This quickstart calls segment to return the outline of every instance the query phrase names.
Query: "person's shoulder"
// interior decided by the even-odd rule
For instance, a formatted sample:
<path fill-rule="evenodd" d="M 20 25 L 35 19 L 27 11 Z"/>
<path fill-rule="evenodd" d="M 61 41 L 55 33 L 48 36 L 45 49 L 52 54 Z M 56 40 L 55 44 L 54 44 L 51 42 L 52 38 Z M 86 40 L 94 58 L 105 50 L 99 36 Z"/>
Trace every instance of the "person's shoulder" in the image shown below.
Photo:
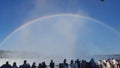
<path fill-rule="evenodd" d="M 29 62 L 27 65 L 30 66 Z"/>
<path fill-rule="evenodd" d="M 4 63 L 1 67 L 5 66 L 5 65 Z"/>
<path fill-rule="evenodd" d="M 5 65 L 4 64 L 0 67 L 3 68 Z"/>
<path fill-rule="evenodd" d="M 23 64 L 22 66 L 21 64 L 21 67 L 25 67 L 26 65 L 27 64 Z"/>
<path fill-rule="evenodd" d="M 10 64 L 7 66 L 12 66 Z"/>

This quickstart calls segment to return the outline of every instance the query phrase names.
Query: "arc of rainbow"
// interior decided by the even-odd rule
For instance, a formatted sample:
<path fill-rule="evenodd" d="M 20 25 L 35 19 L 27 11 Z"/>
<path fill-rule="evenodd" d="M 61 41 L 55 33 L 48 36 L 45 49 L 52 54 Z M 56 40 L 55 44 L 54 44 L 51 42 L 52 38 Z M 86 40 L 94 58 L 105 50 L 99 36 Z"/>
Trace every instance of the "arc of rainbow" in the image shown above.
<path fill-rule="evenodd" d="M 32 20 L 26 23 L 19 27 L 7 36 L 0 44 L 1 47 L 10 37 L 11 37 L 17 32 L 31 24 L 37 22 L 39 20 L 43 20 L 51 17 L 62 16 L 73 16 L 81 18 L 84 18 L 90 20 L 95 21 L 95 23 L 102 24 L 100 25 L 104 26 L 109 29 L 115 33 L 120 37 L 120 32 L 116 30 L 110 26 L 100 21 L 95 19 L 88 16 L 84 16 L 76 14 L 54 14 L 56 15 L 51 15 L 45 16 L 35 19 Z"/>

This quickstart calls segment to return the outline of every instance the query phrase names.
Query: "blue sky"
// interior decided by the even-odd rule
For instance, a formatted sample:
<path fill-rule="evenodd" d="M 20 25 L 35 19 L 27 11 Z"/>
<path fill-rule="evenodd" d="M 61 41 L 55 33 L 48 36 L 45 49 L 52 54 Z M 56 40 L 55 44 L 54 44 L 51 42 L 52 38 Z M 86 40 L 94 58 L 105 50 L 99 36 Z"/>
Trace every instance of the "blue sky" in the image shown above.
<path fill-rule="evenodd" d="M 95 18 L 111 26 L 117 30 L 120 31 L 120 12 L 120 7 L 119 0 L 105 0 L 103 3 L 98 0 L 67 0 L 50 0 L 52 1 L 46 0 L 0 0 L 0 41 L 1 41 L 9 34 L 18 27 L 24 23 L 31 20 L 42 16 L 54 14 L 66 13 L 81 14 L 87 15 L 91 17 Z"/>
<path fill-rule="evenodd" d="M 64 14 L 62 13 L 71 14 L 77 14 L 85 16 L 88 16 L 96 19 L 99 20 L 112 27 L 116 30 L 120 32 L 120 12 L 119 14 L 120 10 L 120 0 L 106 0 L 103 2 L 102 2 L 98 0 L 0 0 L 0 42 L 2 42 L 2 40 L 17 28 L 23 24 L 34 19 L 44 16 L 52 15 L 57 14 Z"/>

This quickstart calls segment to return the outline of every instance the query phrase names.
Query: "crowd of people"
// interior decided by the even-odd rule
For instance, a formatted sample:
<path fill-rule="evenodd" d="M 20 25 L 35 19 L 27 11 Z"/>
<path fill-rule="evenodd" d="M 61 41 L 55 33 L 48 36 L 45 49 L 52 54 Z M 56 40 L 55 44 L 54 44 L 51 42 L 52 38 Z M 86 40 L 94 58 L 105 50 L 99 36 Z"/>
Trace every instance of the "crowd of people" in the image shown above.
<path fill-rule="evenodd" d="M 55 67 L 60 68 L 120 68 L 120 60 L 112 59 L 103 60 L 105 59 L 101 60 L 97 61 L 99 62 L 95 62 L 93 58 L 88 62 L 85 60 L 80 61 L 79 59 L 75 60 L 76 61 L 72 60 L 71 59 L 70 63 L 67 63 L 67 61 L 65 58 L 64 60 L 61 64 L 60 62 L 59 65 L 55 65 L 55 63 L 52 59 L 49 65 L 45 65 L 47 64 L 44 62 L 38 64 L 40 65 L 36 66 L 36 64 L 34 61 L 32 65 L 29 64 L 29 62 L 28 64 L 26 60 L 24 60 L 23 64 L 19 66 L 18 67 L 15 61 L 13 64 L 14 65 L 10 65 L 8 61 L 0 67 L 1 68 L 57 68 Z"/>
<path fill-rule="evenodd" d="M 97 64 L 99 67 L 100 68 L 120 68 L 120 60 L 112 59 L 103 60 L 105 59 L 101 60 L 99 60 Z"/>

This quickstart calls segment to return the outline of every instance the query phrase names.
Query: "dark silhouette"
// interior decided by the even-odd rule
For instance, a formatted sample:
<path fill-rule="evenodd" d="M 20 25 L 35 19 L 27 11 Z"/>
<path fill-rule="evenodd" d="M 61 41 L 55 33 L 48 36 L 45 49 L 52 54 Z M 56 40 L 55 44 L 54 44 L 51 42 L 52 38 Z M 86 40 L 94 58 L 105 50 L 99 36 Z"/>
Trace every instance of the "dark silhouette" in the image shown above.
<path fill-rule="evenodd" d="M 59 63 L 59 68 L 64 68 L 64 67 L 63 63 Z"/>
<path fill-rule="evenodd" d="M 83 61 L 82 59 L 81 68 L 87 68 L 88 67 L 89 68 L 87 63 L 84 59 Z"/>
<path fill-rule="evenodd" d="M 45 62 L 42 62 L 42 68 L 46 68 L 46 66 Z"/>
<path fill-rule="evenodd" d="M 66 59 L 64 59 L 63 66 L 63 68 L 68 68 L 68 63 L 66 63 Z"/>
<path fill-rule="evenodd" d="M 42 68 L 42 64 L 40 63 L 39 62 L 38 68 Z"/>
<path fill-rule="evenodd" d="M 12 67 L 7 60 L 6 64 L 2 65 L 1 68 L 12 68 Z"/>
<path fill-rule="evenodd" d="M 75 64 L 74 64 L 73 60 L 71 60 L 70 65 L 71 68 L 75 68 Z"/>
<path fill-rule="evenodd" d="M 89 63 L 90 64 L 90 68 L 96 68 L 96 64 L 93 58 L 92 58 Z"/>
<path fill-rule="evenodd" d="M 29 65 L 25 59 L 24 62 L 22 66 L 20 67 L 25 68 L 30 68 L 30 63 Z"/>
<path fill-rule="evenodd" d="M 120 59 L 111 59 L 103 60 L 105 59 L 101 60 L 99 60 L 96 64 L 93 58 L 89 61 L 91 62 L 87 62 L 86 60 L 79 61 L 79 59 L 77 59 L 74 63 L 74 59 L 73 61 L 72 59 L 69 65 L 66 61 L 66 59 L 64 59 L 63 63 L 59 63 L 59 66 L 59 67 L 58 66 L 58 65 L 55 65 L 55 61 L 54 63 L 52 59 L 50 63 L 48 66 L 47 66 L 45 62 L 39 63 L 38 67 L 37 67 L 35 62 L 33 63 L 31 67 L 30 67 L 30 63 L 29 65 L 25 59 L 23 65 L 20 65 L 19 68 L 47 68 L 47 67 L 50 68 L 48 67 L 53 68 L 57 68 L 55 67 L 59 68 L 66 68 L 70 67 L 68 68 L 79 68 L 79 64 L 80 66 L 80 68 L 120 68 Z M 10 65 L 8 61 L 7 60 L 6 64 L 3 64 L 0 68 L 18 68 L 17 64 L 16 63 L 15 61 L 13 64 L 13 66 Z"/>
<path fill-rule="evenodd" d="M 52 59 L 50 63 L 50 68 L 54 68 L 55 64 Z"/>
<path fill-rule="evenodd" d="M 36 68 L 36 63 L 35 62 L 33 63 L 31 68 Z"/>
<path fill-rule="evenodd" d="M 78 64 L 76 60 L 75 63 L 75 68 L 78 68 Z"/>
<path fill-rule="evenodd" d="M 77 60 L 78 68 L 81 68 L 80 62 L 78 58 Z"/>
<path fill-rule="evenodd" d="M 22 68 L 22 65 L 20 65 L 19 68 Z"/>
<path fill-rule="evenodd" d="M 17 64 L 15 63 L 17 62 L 14 62 L 12 68 L 18 68 Z"/>
<path fill-rule="evenodd" d="M 73 60 L 71 60 L 70 64 L 73 64 Z"/>

